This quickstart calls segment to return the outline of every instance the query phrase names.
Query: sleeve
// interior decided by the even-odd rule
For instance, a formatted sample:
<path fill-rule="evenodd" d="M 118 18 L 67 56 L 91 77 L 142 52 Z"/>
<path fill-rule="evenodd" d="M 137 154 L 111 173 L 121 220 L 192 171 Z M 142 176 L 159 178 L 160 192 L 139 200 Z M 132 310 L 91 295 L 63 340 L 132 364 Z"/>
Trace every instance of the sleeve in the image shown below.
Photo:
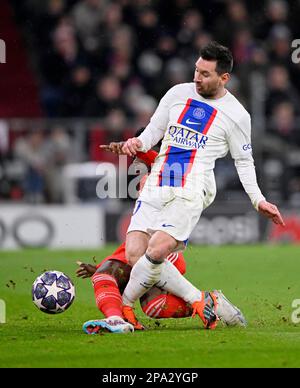
<path fill-rule="evenodd" d="M 150 150 L 145 153 L 141 152 L 137 152 L 136 157 L 140 159 L 149 167 L 151 167 L 154 162 L 156 157 L 158 154 L 157 152 L 153 150 Z"/>
<path fill-rule="evenodd" d="M 255 209 L 258 210 L 258 206 L 259 202 L 265 199 L 258 185 L 257 180 L 253 157 L 252 157 L 251 134 L 251 122 L 250 115 L 248 114 L 243 116 L 242 120 L 237 124 L 235 124 L 228 138 L 229 150 L 235 162 L 235 166 L 237 170 L 239 177 L 245 191 L 248 195 Z"/>
<path fill-rule="evenodd" d="M 169 120 L 169 109 L 173 99 L 175 86 L 168 91 L 161 100 L 156 110 L 151 118 L 150 122 L 145 129 L 142 134 L 137 138 L 141 140 L 143 145 L 140 151 L 142 152 L 146 152 L 159 142 L 164 136 Z"/>

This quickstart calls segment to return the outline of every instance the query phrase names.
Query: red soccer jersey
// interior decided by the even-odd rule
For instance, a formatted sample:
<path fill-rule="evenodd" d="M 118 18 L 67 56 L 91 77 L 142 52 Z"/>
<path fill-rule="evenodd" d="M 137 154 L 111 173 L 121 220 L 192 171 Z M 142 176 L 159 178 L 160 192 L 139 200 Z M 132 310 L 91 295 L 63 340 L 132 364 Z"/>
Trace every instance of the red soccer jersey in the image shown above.
<path fill-rule="evenodd" d="M 179 252 L 180 253 L 176 252 L 177 253 L 171 253 L 167 258 L 167 260 L 171 262 L 179 271 L 183 275 L 186 271 L 186 265 L 183 253 Z M 101 263 L 96 266 L 98 268 L 104 263 L 109 260 L 117 260 L 122 262 L 126 264 L 128 264 L 128 260 L 126 259 L 125 252 L 125 242 L 118 247 L 112 255 L 106 257 Z"/>

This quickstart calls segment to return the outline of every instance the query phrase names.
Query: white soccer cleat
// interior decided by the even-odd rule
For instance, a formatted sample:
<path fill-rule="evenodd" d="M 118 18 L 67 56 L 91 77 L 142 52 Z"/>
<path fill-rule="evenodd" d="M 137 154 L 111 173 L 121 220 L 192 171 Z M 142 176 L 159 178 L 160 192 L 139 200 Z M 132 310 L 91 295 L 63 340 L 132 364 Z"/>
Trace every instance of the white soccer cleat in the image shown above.
<path fill-rule="evenodd" d="M 135 332 L 134 331 L 134 326 L 129 323 L 124 321 L 121 317 L 115 316 L 111 316 L 111 317 L 100 320 L 92 320 L 88 321 L 83 324 L 83 331 L 87 334 L 96 334 L 100 332 L 123 333 Z"/>
<path fill-rule="evenodd" d="M 247 326 L 247 322 L 244 316 L 240 310 L 228 300 L 220 290 L 216 290 L 212 292 L 216 297 L 218 302 L 216 312 L 220 320 L 224 322 L 227 326 L 240 326 L 245 327 Z"/>

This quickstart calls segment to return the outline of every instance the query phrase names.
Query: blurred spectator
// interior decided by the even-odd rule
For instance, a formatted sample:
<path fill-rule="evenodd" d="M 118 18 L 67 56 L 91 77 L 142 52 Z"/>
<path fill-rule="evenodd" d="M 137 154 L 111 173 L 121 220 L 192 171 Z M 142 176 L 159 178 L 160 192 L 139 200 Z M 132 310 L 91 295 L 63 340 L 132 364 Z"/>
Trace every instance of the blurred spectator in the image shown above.
<path fill-rule="evenodd" d="M 233 40 L 238 36 L 238 32 L 242 29 L 247 30 L 251 30 L 250 25 L 250 21 L 249 14 L 244 1 L 240 0 L 231 0 L 227 2 L 226 12 L 226 16 L 224 18 L 224 14 L 220 14 L 213 26 L 214 35 L 216 40 L 220 40 L 224 44 L 228 46 L 232 46 Z"/>
<path fill-rule="evenodd" d="M 84 52 L 80 48 L 76 39 L 75 31 L 67 19 L 62 19 L 53 34 L 53 48 L 43 59 L 42 67 L 43 69 L 45 80 L 45 84 L 42 93 L 42 97 L 45 108 L 49 116 L 60 116 L 63 102 L 63 84 L 69 76 L 70 72 L 76 67 L 81 65 L 85 65 L 88 63 L 88 59 Z"/>
<path fill-rule="evenodd" d="M 136 107 L 140 99 L 142 99 L 146 92 L 140 82 L 134 82 L 125 89 L 123 96 L 124 94 L 124 103 L 129 114 L 130 118 L 134 118 L 136 114 Z"/>
<path fill-rule="evenodd" d="M 122 24 L 122 9 L 121 5 L 115 2 L 112 3 L 108 2 L 103 19 L 99 27 L 98 34 L 98 39 L 99 43 L 98 48 L 93 54 L 95 62 L 98 68 L 98 70 L 103 69 L 107 66 L 106 58 L 110 50 L 110 45 L 111 39 L 114 33 L 119 29 Z"/>
<path fill-rule="evenodd" d="M 156 54 L 154 50 L 147 50 L 142 53 L 139 57 L 137 61 L 137 69 L 140 76 L 143 82 L 145 89 L 149 89 L 149 88 L 154 86 L 153 83 L 159 79 L 163 69 L 163 62 L 161 58 Z"/>
<path fill-rule="evenodd" d="M 267 129 L 266 136 L 262 139 L 265 173 L 266 171 L 266 182 L 270 189 L 276 190 L 281 193 L 285 200 L 289 199 L 291 182 L 294 181 L 295 174 L 298 174 L 300 167 L 300 158 L 295 156 L 300 154 L 300 123 L 295 114 L 295 110 L 293 104 L 288 101 L 284 101 L 275 106 L 271 114 Z"/>
<path fill-rule="evenodd" d="M 195 9 L 189 9 L 183 16 L 180 29 L 177 35 L 178 44 L 186 49 L 188 49 L 191 43 L 195 38 L 195 37 L 203 28 L 203 17 L 199 10 Z"/>
<path fill-rule="evenodd" d="M 166 61 L 177 56 L 177 43 L 174 37 L 168 33 L 164 33 L 160 35 L 156 44 L 156 51 L 161 59 L 165 62 Z"/>
<path fill-rule="evenodd" d="M 25 137 L 20 138 L 15 145 L 15 156 L 24 164 L 25 170 L 25 175 L 23 181 L 23 186 L 26 200 L 31 203 L 39 203 L 43 202 L 45 198 L 44 194 L 45 186 L 45 173 L 47 165 L 44 134 L 42 130 L 34 130 Z"/>
<path fill-rule="evenodd" d="M 135 106 L 135 119 L 134 123 L 136 128 L 146 127 L 149 123 L 152 116 L 157 106 L 157 104 L 156 100 L 152 97 L 147 95 L 143 95 L 138 100 Z"/>
<path fill-rule="evenodd" d="M 267 79 L 268 89 L 268 93 L 266 97 L 266 112 L 268 116 L 273 111 L 275 106 L 284 101 L 290 101 L 294 105 L 295 109 L 299 106 L 299 94 L 295 88 L 291 85 L 288 72 L 287 72 L 286 68 L 281 65 L 275 65 L 270 68 Z"/>
<path fill-rule="evenodd" d="M 264 71 L 264 74 L 267 66 L 268 66 L 268 57 L 266 51 L 259 45 L 257 45 L 253 48 L 252 53 L 251 63 L 253 71 L 254 70 L 258 70 L 259 69 Z"/>
<path fill-rule="evenodd" d="M 103 20 L 105 11 L 108 1 L 106 0 L 84 0 L 77 3 L 72 10 L 71 14 L 74 26 L 84 47 L 88 51 L 94 51 L 98 48 L 99 42 L 98 33 L 99 35 L 99 28 L 100 24 Z"/>
<path fill-rule="evenodd" d="M 257 24 L 256 31 L 256 36 L 262 40 L 267 39 L 270 31 L 275 25 L 280 24 L 284 24 L 288 22 L 289 10 L 289 5 L 287 1 L 281 0 L 268 0 L 266 5 L 265 12 L 263 12 L 259 9 L 258 13 L 258 17 L 255 23 Z"/>
<path fill-rule="evenodd" d="M 294 146 L 300 147 L 300 125 L 299 121 L 296 116 L 294 106 L 291 102 L 287 101 L 283 101 L 274 107 L 270 118 L 269 123 L 267 130 L 269 134 L 274 136 L 283 141 L 278 151 L 283 152 L 283 148 L 283 145 L 288 153 L 288 148 L 296 147 Z"/>
<path fill-rule="evenodd" d="M 45 155 L 47 166 L 44 173 L 45 179 L 45 193 L 47 200 L 51 203 L 58 203 L 62 201 L 63 175 L 62 176 L 63 167 L 73 159 L 72 152 L 74 152 L 74 148 L 72 146 L 72 142 L 70 137 L 64 128 L 60 126 L 52 128 L 50 135 L 45 144 Z"/>
<path fill-rule="evenodd" d="M 117 28 L 112 34 L 110 38 L 110 48 L 107 52 L 107 65 L 111 70 L 111 74 L 115 76 L 126 85 L 126 83 L 130 81 L 132 60 L 134 53 L 134 42 L 132 30 L 128 26 L 122 25 Z"/>
<path fill-rule="evenodd" d="M 291 32 L 287 26 L 278 24 L 271 28 L 269 35 L 270 46 L 269 52 L 271 62 L 280 63 L 286 66 L 290 62 L 291 54 L 291 43 L 292 37 Z"/>
<path fill-rule="evenodd" d="M 127 128 L 127 119 L 122 110 L 120 109 L 113 109 L 107 113 L 106 119 L 103 121 L 102 125 L 98 125 L 92 128 L 90 132 L 89 141 L 89 152 L 91 160 L 98 161 L 103 161 L 118 164 L 118 156 L 109 152 L 104 151 L 99 148 L 99 144 L 107 144 L 113 141 L 123 141 L 129 137 L 132 136 L 132 132 Z"/>
<path fill-rule="evenodd" d="M 121 86 L 119 80 L 114 77 L 107 75 L 102 78 L 97 82 L 95 96 L 88 100 L 85 108 L 85 115 L 93 117 L 104 117 L 110 111 L 115 108 L 122 108 L 123 106 L 121 99 Z"/>
<path fill-rule="evenodd" d="M 157 12 L 153 9 L 149 7 L 145 7 L 137 10 L 137 14 L 136 27 L 138 32 L 137 36 L 138 42 L 138 46 L 141 51 L 147 50 L 154 47 L 159 35 L 161 32 L 161 28 L 158 23 L 159 19 Z"/>
<path fill-rule="evenodd" d="M 164 89 L 166 90 L 175 85 L 179 83 L 181 83 L 190 82 L 192 79 L 191 70 L 187 65 L 185 61 L 179 58 L 173 58 L 166 63 L 165 68 L 165 75 L 164 73 L 165 82 Z"/>
<path fill-rule="evenodd" d="M 39 45 L 41 50 L 43 50 L 51 45 L 51 38 L 53 31 L 56 27 L 59 22 L 64 15 L 66 8 L 65 0 L 50 0 L 46 2 L 45 9 L 41 13 L 41 15 L 38 15 L 36 19 L 35 27 Z"/>
<path fill-rule="evenodd" d="M 84 115 L 84 106 L 91 93 L 92 87 L 91 70 L 87 67 L 83 66 L 79 66 L 72 69 L 70 78 L 65 84 L 64 99 L 62 109 L 62 115 L 68 117 L 78 117 Z"/>
<path fill-rule="evenodd" d="M 235 59 L 235 66 L 237 67 L 240 65 L 242 65 L 250 62 L 252 58 L 254 49 L 255 49 L 255 43 L 250 29 L 244 27 L 237 30 L 237 31 L 236 35 L 233 40 L 232 45 L 232 49 L 233 55 Z"/>

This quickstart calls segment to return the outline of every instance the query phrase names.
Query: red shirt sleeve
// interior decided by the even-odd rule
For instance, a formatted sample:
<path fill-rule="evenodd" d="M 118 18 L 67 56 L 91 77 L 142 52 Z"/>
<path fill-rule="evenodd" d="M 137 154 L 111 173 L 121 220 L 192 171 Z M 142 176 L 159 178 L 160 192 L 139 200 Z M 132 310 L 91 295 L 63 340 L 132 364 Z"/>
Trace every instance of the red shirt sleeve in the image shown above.
<path fill-rule="evenodd" d="M 158 154 L 159 153 L 153 150 L 149 150 L 149 151 L 145 153 L 141 152 L 137 152 L 136 156 L 140 159 L 145 162 L 147 166 L 151 167 L 151 166 L 154 162 L 155 159 Z"/>

